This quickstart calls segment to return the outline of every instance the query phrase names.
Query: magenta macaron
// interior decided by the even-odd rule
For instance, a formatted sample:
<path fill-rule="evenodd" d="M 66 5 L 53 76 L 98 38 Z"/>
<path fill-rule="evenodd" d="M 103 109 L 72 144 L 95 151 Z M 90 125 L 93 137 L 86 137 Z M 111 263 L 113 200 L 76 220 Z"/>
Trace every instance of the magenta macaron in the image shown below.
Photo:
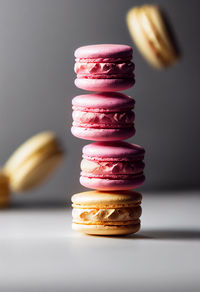
<path fill-rule="evenodd" d="M 75 55 L 76 61 L 74 70 L 78 77 L 75 80 L 75 85 L 79 88 L 86 90 L 93 91 L 119 91 L 127 89 L 134 85 L 135 81 L 134 76 L 134 65 L 131 61 L 132 57 L 132 48 L 126 45 L 108 44 L 101 44 L 97 45 L 84 46 L 79 48 L 75 51 Z"/>
<path fill-rule="evenodd" d="M 127 139 L 135 134 L 134 121 L 135 116 L 133 110 L 135 102 L 132 98 L 128 96 L 121 93 L 115 92 L 101 92 L 103 93 L 92 94 L 88 94 L 76 96 L 72 101 L 73 109 L 73 125 L 71 130 L 73 135 L 79 138 L 88 140 L 97 141 L 114 141 Z"/>
<path fill-rule="evenodd" d="M 145 179 L 143 171 L 144 169 L 144 163 L 143 161 L 145 152 L 143 148 L 137 145 L 131 144 L 121 141 L 115 142 L 98 142 L 87 145 L 83 147 L 83 158 L 81 164 L 81 172 L 80 183 L 84 186 L 88 188 L 94 189 L 111 191 L 118 190 L 126 190 L 135 188 L 143 184 Z"/>

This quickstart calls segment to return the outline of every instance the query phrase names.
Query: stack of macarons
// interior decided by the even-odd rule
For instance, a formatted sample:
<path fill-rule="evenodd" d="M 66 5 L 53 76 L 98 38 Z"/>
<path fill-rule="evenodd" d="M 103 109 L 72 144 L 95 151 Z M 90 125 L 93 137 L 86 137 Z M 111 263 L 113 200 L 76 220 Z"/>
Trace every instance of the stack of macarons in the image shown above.
<path fill-rule="evenodd" d="M 144 169 L 144 149 L 136 144 L 132 144 L 122 141 L 133 136 L 135 133 L 134 121 L 135 117 L 134 111 L 135 101 L 131 97 L 121 93 L 119 91 L 127 89 L 134 85 L 135 81 L 134 74 L 134 65 L 132 61 L 132 47 L 125 45 L 103 44 L 80 47 L 75 52 L 76 63 L 75 64 L 75 72 L 77 76 L 74 84 L 79 88 L 95 92 L 89 94 L 79 95 L 73 98 L 72 102 L 73 116 L 72 134 L 79 138 L 93 141 L 97 141 L 83 147 L 82 154 L 80 183 L 84 186 L 94 190 L 72 195 L 72 202 L 73 210 L 72 214 L 73 220 L 72 228 L 83 233 L 101 235 L 118 235 L 135 233 L 140 229 L 141 203 L 142 198 L 141 194 L 132 190 L 143 184 L 145 179 L 143 171 Z"/>

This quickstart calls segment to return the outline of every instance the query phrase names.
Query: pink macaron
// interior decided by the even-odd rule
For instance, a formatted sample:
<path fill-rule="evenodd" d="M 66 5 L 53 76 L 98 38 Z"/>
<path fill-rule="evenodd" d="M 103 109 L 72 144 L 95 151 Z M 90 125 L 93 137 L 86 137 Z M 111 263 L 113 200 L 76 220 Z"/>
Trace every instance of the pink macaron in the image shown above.
<path fill-rule="evenodd" d="M 72 100 L 73 110 L 73 125 L 71 130 L 73 135 L 79 138 L 88 140 L 97 141 L 115 141 L 127 139 L 135 134 L 134 121 L 135 116 L 133 110 L 135 102 L 132 98 L 128 96 L 121 93 L 115 92 L 101 92 L 103 93 L 81 95 L 77 96 Z"/>
<path fill-rule="evenodd" d="M 143 161 L 145 152 L 143 148 L 137 145 L 136 145 L 121 141 L 115 142 L 98 142 L 87 145 L 83 148 L 83 158 L 81 164 L 81 172 L 80 183 L 84 186 L 88 188 L 102 190 L 126 190 L 135 188 L 143 184 L 145 179 L 143 171 L 144 169 L 144 163 Z"/>
<path fill-rule="evenodd" d="M 132 48 L 126 45 L 108 44 L 101 44 L 97 45 L 84 46 L 79 48 L 75 51 L 75 55 L 76 61 L 74 70 L 77 75 L 77 77 L 75 81 L 75 85 L 79 88 L 86 90 L 93 91 L 119 91 L 127 89 L 134 85 L 135 81 L 133 72 L 134 70 L 134 65 L 131 61 L 132 57 Z"/>

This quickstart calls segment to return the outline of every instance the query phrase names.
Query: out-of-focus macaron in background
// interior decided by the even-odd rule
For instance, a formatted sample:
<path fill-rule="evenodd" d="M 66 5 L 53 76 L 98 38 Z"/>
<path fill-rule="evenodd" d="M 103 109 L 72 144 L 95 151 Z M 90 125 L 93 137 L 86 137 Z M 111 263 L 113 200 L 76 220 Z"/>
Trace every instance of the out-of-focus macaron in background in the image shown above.
<path fill-rule="evenodd" d="M 127 26 L 135 44 L 141 53 L 148 62 L 154 67 L 158 69 L 163 69 L 171 66 L 177 62 L 180 57 L 180 53 L 178 45 L 174 35 L 173 27 L 169 23 L 169 21 L 166 15 L 160 7 L 156 5 L 144 5 L 139 7 L 134 7 L 128 11 L 126 21 L 127 19 Z"/>
<path fill-rule="evenodd" d="M 0 209 L 8 206 L 10 201 L 10 196 L 9 183 L 9 179 L 7 175 L 2 171 L 4 170 L 0 170 Z"/>
<path fill-rule="evenodd" d="M 22 192 L 30 190 L 36 187 L 45 181 L 61 162 L 64 154 L 59 141 L 55 134 L 50 131 L 46 131 L 38 134 L 29 139 L 16 150 L 11 156 L 6 163 L 3 169 L 4 173 L 9 177 L 10 189 L 14 192 Z"/>

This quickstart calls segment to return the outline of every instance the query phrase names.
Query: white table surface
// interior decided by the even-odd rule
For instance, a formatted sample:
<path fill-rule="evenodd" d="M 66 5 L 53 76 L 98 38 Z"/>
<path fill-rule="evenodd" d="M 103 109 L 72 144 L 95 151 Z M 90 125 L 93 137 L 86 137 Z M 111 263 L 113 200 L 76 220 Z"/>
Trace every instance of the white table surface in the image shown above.
<path fill-rule="evenodd" d="M 142 230 L 136 235 L 128 237 L 105 237 L 85 236 L 71 231 L 71 210 L 57 207 L 39 208 L 22 205 L 11 208 L 7 210 L 0 211 L 0 291 L 4 292 L 57 291 L 110 291 L 131 291 L 140 292 L 185 291 L 189 292 L 200 291 L 200 197 L 198 192 L 188 192 L 154 194 L 145 193 L 143 197 Z"/>

